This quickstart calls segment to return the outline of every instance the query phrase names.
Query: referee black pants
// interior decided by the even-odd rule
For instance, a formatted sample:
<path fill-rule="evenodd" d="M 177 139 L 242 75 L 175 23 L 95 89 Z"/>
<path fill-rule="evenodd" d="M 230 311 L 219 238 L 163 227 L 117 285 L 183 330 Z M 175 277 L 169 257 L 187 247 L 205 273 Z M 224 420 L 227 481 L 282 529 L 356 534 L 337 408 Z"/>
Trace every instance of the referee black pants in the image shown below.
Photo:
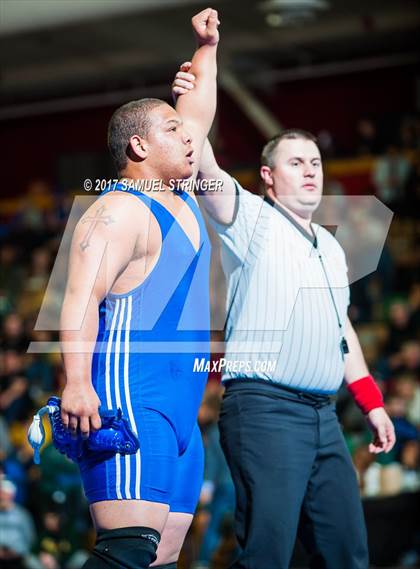
<path fill-rule="evenodd" d="M 241 552 L 231 569 L 288 569 L 297 534 L 309 553 L 311 569 L 367 569 L 369 564 L 365 524 L 355 472 L 336 415 L 335 406 L 327 397 L 308 395 L 260 382 L 244 382 L 240 380 L 227 385 L 220 417 L 221 443 L 235 484 L 237 503 L 235 517 L 235 528 Z"/>

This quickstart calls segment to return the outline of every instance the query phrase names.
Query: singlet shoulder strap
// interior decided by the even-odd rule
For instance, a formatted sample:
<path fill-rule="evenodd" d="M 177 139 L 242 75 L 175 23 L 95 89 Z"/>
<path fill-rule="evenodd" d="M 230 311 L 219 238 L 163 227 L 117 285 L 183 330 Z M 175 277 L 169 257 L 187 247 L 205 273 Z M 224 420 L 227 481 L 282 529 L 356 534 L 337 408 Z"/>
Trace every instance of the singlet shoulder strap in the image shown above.
<path fill-rule="evenodd" d="M 101 194 L 101 196 L 115 192 L 126 193 L 133 195 L 142 201 L 150 210 L 158 222 L 162 233 L 162 237 L 165 238 L 175 220 L 168 210 L 161 204 L 158 201 L 151 198 L 145 193 L 134 189 L 125 187 L 121 183 L 104 190 Z"/>
<path fill-rule="evenodd" d="M 187 203 L 197 219 L 200 225 L 204 224 L 204 220 L 199 206 L 196 200 L 186 191 L 176 191 L 177 195 L 178 195 Z"/>

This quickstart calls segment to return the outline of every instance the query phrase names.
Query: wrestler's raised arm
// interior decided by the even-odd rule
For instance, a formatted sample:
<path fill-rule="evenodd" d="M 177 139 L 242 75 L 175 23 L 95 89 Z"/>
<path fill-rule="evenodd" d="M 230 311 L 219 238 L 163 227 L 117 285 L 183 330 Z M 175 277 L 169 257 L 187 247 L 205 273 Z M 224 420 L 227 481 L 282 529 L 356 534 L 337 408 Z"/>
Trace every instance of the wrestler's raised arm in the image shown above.
<path fill-rule="evenodd" d="M 232 178 L 229 174 L 219 167 L 214 155 L 210 142 L 206 139 L 203 146 L 199 163 L 198 175 L 200 179 L 215 180 L 221 180 L 222 183 L 218 191 L 202 192 L 200 202 L 204 206 L 207 212 L 219 223 L 228 225 L 233 221 L 235 212 L 236 198 L 236 192 L 235 185 Z M 186 62 L 181 65 L 172 85 L 172 91 L 174 98 L 177 98 L 177 111 L 179 107 L 183 108 L 185 101 L 192 100 L 196 94 L 197 84 L 197 80 L 191 62 Z"/>
<path fill-rule="evenodd" d="M 195 78 L 195 88 L 176 101 L 176 110 L 181 117 L 186 131 L 191 135 L 194 152 L 194 176 L 197 174 L 202 148 L 213 121 L 216 109 L 216 99 L 217 95 L 216 88 L 217 63 L 216 58 L 219 36 L 218 27 L 219 23 L 217 11 L 208 7 L 192 18 L 192 26 L 197 42 L 197 47 L 190 66 Z"/>

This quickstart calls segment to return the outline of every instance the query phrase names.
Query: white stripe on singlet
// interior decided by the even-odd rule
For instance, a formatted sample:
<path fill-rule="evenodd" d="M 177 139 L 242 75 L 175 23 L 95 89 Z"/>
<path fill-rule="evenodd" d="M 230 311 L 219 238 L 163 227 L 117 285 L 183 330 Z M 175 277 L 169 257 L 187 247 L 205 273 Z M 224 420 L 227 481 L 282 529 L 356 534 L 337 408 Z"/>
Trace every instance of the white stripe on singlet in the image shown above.
<path fill-rule="evenodd" d="M 127 300 L 127 315 L 125 329 L 126 332 L 124 346 L 124 390 L 130 424 L 131 428 L 136 435 L 138 434 L 133 412 L 131 400 L 129 380 L 129 367 L 130 345 L 130 331 L 132 311 L 132 298 L 130 295 Z M 140 450 L 138 450 L 135 456 L 136 464 L 135 487 L 135 499 L 140 499 L 140 477 L 141 475 Z M 125 458 L 126 470 L 129 474 L 130 468 L 131 456 L 127 454 Z M 131 498 L 129 487 L 129 481 L 127 477 L 126 484 L 126 489 L 127 499 Z"/>
<path fill-rule="evenodd" d="M 107 346 L 105 364 L 105 383 L 106 395 L 107 409 L 110 410 L 112 409 L 112 402 L 110 384 L 110 360 L 113 347 L 113 342 L 115 327 L 119 304 L 118 299 L 115 307 L 108 339 Z"/>
<path fill-rule="evenodd" d="M 119 367 L 121 340 L 121 333 L 124 317 L 126 299 L 124 298 L 121 302 L 121 310 L 119 315 L 119 319 L 117 327 L 115 343 L 114 366 L 114 380 L 116 403 L 117 408 L 121 408 L 121 402 L 119 380 Z M 120 453 L 115 454 L 116 468 L 116 491 L 118 499 L 122 499 L 121 486 L 121 457 Z M 118 307 L 121 299 L 117 299 L 117 305 Z M 129 472 L 126 474 L 127 478 L 131 477 Z"/>

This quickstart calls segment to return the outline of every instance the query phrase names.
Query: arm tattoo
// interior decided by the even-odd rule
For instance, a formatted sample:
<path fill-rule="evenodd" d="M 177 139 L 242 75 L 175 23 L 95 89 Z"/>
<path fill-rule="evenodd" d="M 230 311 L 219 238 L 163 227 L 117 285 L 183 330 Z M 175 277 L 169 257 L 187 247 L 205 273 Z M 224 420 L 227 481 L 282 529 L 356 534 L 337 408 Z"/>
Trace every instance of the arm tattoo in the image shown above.
<path fill-rule="evenodd" d="M 80 243 L 80 247 L 83 252 L 90 244 L 90 240 L 92 236 L 94 231 L 99 223 L 103 223 L 107 225 L 116 221 L 109 215 L 103 215 L 106 208 L 103 204 L 96 212 L 93 217 L 87 217 L 81 221 L 84 224 L 90 222 L 90 225 L 83 239 Z"/>

